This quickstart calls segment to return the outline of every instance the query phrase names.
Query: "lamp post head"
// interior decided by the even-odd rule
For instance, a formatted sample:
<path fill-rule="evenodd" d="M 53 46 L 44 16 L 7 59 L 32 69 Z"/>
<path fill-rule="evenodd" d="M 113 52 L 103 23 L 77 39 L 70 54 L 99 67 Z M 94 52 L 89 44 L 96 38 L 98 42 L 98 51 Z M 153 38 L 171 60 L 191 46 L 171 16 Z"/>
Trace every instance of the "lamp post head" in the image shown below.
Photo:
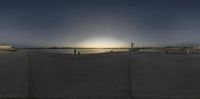
<path fill-rule="evenodd" d="M 132 41 L 131 46 L 132 49 L 134 47 L 134 43 Z"/>

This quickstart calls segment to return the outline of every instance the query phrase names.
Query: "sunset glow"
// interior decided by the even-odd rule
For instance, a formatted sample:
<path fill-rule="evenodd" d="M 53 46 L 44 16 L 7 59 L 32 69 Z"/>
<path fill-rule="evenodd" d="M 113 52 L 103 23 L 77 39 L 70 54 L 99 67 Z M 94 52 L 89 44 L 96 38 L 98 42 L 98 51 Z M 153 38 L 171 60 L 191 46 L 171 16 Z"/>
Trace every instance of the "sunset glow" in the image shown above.
<path fill-rule="evenodd" d="M 78 44 L 77 45 L 76 47 L 91 48 L 121 48 L 128 47 L 128 43 L 127 45 L 125 42 L 111 38 L 105 37 L 103 38 L 93 38 L 83 41 Z"/>

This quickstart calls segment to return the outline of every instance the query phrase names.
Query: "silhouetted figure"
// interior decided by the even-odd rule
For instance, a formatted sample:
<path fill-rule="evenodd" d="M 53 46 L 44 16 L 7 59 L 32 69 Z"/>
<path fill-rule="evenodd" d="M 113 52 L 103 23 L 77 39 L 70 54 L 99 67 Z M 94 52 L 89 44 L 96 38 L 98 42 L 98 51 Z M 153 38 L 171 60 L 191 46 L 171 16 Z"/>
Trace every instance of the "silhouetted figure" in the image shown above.
<path fill-rule="evenodd" d="M 188 48 L 187 50 L 187 55 L 191 54 L 190 53 L 190 50 Z"/>
<path fill-rule="evenodd" d="M 74 49 L 74 55 L 76 55 L 76 49 Z"/>
<path fill-rule="evenodd" d="M 78 50 L 78 55 L 80 55 L 80 52 Z"/>

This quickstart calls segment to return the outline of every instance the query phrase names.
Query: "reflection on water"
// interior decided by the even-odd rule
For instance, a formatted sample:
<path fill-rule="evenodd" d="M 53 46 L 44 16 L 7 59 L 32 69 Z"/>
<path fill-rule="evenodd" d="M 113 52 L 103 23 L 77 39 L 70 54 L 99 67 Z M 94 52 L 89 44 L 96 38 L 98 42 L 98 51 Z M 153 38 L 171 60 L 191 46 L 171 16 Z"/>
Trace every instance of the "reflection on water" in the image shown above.
<path fill-rule="evenodd" d="M 129 51 L 126 49 L 76 49 L 78 53 L 79 52 L 82 54 L 87 54 L 96 53 L 100 53 L 111 52 L 111 51 L 115 52 L 124 51 Z M 38 49 L 33 51 L 37 51 L 49 53 L 68 53 L 73 54 L 74 53 L 74 49 Z"/>

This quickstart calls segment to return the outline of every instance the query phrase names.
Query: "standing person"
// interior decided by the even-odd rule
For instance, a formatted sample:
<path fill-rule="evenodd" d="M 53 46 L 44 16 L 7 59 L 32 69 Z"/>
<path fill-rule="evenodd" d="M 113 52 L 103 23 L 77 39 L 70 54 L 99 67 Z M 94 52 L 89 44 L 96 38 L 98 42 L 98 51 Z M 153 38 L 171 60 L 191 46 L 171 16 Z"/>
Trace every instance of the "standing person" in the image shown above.
<path fill-rule="evenodd" d="M 74 49 L 74 56 L 76 53 L 76 49 Z"/>
<path fill-rule="evenodd" d="M 190 50 L 188 48 L 187 50 L 187 55 L 191 54 L 190 53 Z"/>
<path fill-rule="evenodd" d="M 80 55 L 80 52 L 78 50 L 78 55 Z"/>

